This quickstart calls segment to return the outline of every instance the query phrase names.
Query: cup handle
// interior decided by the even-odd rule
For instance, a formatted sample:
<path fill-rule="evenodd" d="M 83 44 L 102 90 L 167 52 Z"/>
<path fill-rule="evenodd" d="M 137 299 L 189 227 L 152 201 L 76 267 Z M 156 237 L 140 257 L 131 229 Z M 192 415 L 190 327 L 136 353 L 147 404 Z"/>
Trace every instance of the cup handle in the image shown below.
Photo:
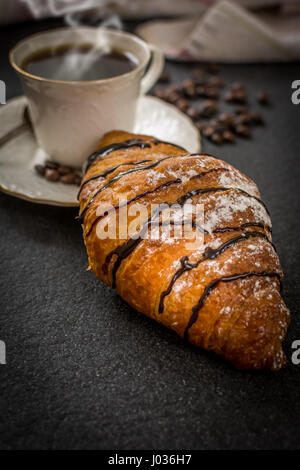
<path fill-rule="evenodd" d="M 152 87 L 157 80 L 161 74 L 164 66 L 164 57 L 162 53 L 158 48 L 151 44 L 148 45 L 151 51 L 151 62 L 149 67 L 141 81 L 141 94 L 146 94 L 148 90 Z"/>

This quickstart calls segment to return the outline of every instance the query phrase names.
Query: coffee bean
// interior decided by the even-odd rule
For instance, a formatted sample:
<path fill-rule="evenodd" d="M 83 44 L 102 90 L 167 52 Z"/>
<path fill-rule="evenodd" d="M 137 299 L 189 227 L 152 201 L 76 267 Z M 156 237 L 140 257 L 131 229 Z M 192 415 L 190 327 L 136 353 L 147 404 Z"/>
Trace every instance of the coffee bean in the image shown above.
<path fill-rule="evenodd" d="M 240 114 L 236 119 L 236 124 L 239 125 L 247 125 L 251 123 L 252 119 L 250 114 Z"/>
<path fill-rule="evenodd" d="M 181 97 L 181 95 L 177 92 L 176 91 L 166 94 L 165 99 L 170 103 L 175 104 Z"/>
<path fill-rule="evenodd" d="M 218 120 L 222 123 L 229 127 L 233 126 L 234 122 L 234 116 L 232 114 L 226 113 L 222 113 L 218 116 Z"/>
<path fill-rule="evenodd" d="M 234 93 L 230 91 L 228 92 L 226 92 L 225 97 L 225 101 L 229 102 L 230 103 L 234 101 Z"/>
<path fill-rule="evenodd" d="M 54 169 L 46 168 L 45 174 L 45 178 L 49 181 L 55 182 L 59 180 L 60 177 L 58 171 Z"/>
<path fill-rule="evenodd" d="M 188 108 L 190 104 L 188 100 L 184 98 L 179 98 L 177 102 L 176 101 L 176 106 L 182 111 L 186 111 Z"/>
<path fill-rule="evenodd" d="M 192 70 L 190 76 L 180 83 L 174 83 L 164 87 L 156 87 L 152 93 L 156 96 L 176 105 L 181 111 L 186 113 L 194 122 L 198 130 L 207 138 L 219 146 L 224 142 L 234 143 L 236 139 L 236 135 L 246 138 L 251 138 L 251 126 L 258 125 L 262 125 L 264 122 L 262 115 L 258 112 L 250 111 L 247 105 L 248 97 L 245 85 L 239 81 L 235 81 L 229 85 L 229 89 L 224 96 L 224 100 L 229 103 L 235 105 L 234 112 L 221 112 L 215 119 L 210 119 L 208 124 L 199 119 L 206 119 L 218 113 L 218 101 L 221 89 L 224 85 L 224 81 L 218 76 L 208 76 L 207 73 L 211 74 L 215 74 L 219 72 L 219 66 L 215 64 L 209 64 L 204 67 L 197 67 Z M 62 177 L 68 175 L 67 169 L 63 169 L 54 162 L 50 161 L 48 168 L 56 170 Z M 269 104 L 269 97 L 266 92 L 260 92 L 257 96 L 257 101 L 262 104 Z M 166 72 L 163 72 L 159 80 L 160 83 L 170 83 L 170 78 Z M 191 106 L 195 98 L 204 98 L 197 109 L 196 105 Z M 79 184 L 81 178 L 76 174 L 76 180 L 75 184 Z M 40 174 L 45 170 L 41 169 L 36 171 Z M 70 177 L 66 179 L 71 181 L 74 177 Z"/>
<path fill-rule="evenodd" d="M 269 104 L 269 97 L 267 93 L 265 92 L 260 92 L 257 96 L 257 100 L 260 104 L 265 105 Z"/>
<path fill-rule="evenodd" d="M 224 141 L 227 142 L 231 143 L 235 142 L 235 137 L 233 133 L 234 132 L 232 132 L 228 130 L 224 131 L 224 132 L 222 136 Z"/>
<path fill-rule="evenodd" d="M 233 99 L 234 97 L 234 102 L 243 103 L 245 103 L 247 100 L 247 95 L 246 91 L 242 90 L 238 90 L 240 91 L 235 91 L 234 94 Z"/>
<path fill-rule="evenodd" d="M 239 90 L 237 91 L 231 91 L 227 92 L 225 96 L 225 100 L 230 103 L 240 103 L 242 104 L 246 102 L 247 100 L 247 94 L 245 91 L 241 90 L 239 92 Z"/>
<path fill-rule="evenodd" d="M 190 107 L 186 110 L 186 114 L 192 119 L 195 120 L 199 119 L 200 115 L 199 111 L 195 108 Z"/>
<path fill-rule="evenodd" d="M 205 94 L 207 98 L 218 99 L 219 97 L 219 89 L 215 87 L 206 86 L 205 89 Z"/>
<path fill-rule="evenodd" d="M 167 72 L 162 72 L 162 73 L 159 78 L 158 81 L 160 83 L 169 83 L 170 81 L 169 74 L 168 76 Z"/>
<path fill-rule="evenodd" d="M 210 137 L 214 134 L 215 130 L 215 128 L 211 126 L 210 127 L 206 127 L 203 131 L 203 135 L 206 137 Z"/>
<path fill-rule="evenodd" d="M 196 95 L 199 97 L 205 98 L 218 99 L 219 97 L 219 89 L 215 87 L 210 86 L 206 84 L 202 85 L 200 85 L 196 87 Z"/>
<path fill-rule="evenodd" d="M 217 113 L 218 109 L 216 102 L 212 100 L 207 100 L 203 102 L 202 102 L 199 108 L 200 116 L 204 118 L 210 117 Z"/>
<path fill-rule="evenodd" d="M 249 115 L 251 115 L 252 123 L 256 124 L 257 125 L 263 125 L 264 123 L 264 122 L 263 118 L 261 114 L 257 112 L 253 112 Z"/>
<path fill-rule="evenodd" d="M 199 131 L 204 133 L 206 129 L 206 128 L 205 124 L 199 121 L 195 123 L 195 125 Z"/>
<path fill-rule="evenodd" d="M 221 145 L 223 142 L 223 138 L 221 134 L 217 133 L 213 133 L 211 137 L 210 138 L 212 142 L 218 145 Z"/>
<path fill-rule="evenodd" d="M 246 106 L 240 105 L 235 108 L 235 113 L 238 114 L 245 114 L 249 113 L 249 108 Z"/>
<path fill-rule="evenodd" d="M 51 160 L 46 160 L 45 164 L 46 168 L 51 169 L 56 169 L 58 168 L 58 164 L 55 162 Z"/>
<path fill-rule="evenodd" d="M 65 175 L 60 178 L 60 181 L 65 184 L 75 184 L 75 183 L 77 176 L 77 175 L 73 172 Z"/>
<path fill-rule="evenodd" d="M 81 180 L 82 180 L 81 176 L 77 175 L 76 174 L 75 183 L 78 187 L 79 186 L 81 185 Z"/>
<path fill-rule="evenodd" d="M 153 95 L 161 99 L 165 99 L 166 95 L 166 92 L 164 88 L 160 87 L 156 87 L 152 92 Z"/>
<path fill-rule="evenodd" d="M 227 130 L 227 126 L 225 126 L 220 123 L 218 123 L 215 127 L 215 132 L 221 134 L 221 135 Z"/>
<path fill-rule="evenodd" d="M 197 97 L 197 93 L 196 86 L 194 85 L 190 85 L 183 88 L 185 94 L 188 98 L 193 99 Z"/>
<path fill-rule="evenodd" d="M 167 87 L 166 90 L 167 93 L 174 93 L 172 92 L 182 93 L 182 88 L 179 84 L 175 83 L 177 84 L 172 84 Z"/>
<path fill-rule="evenodd" d="M 60 175 L 65 175 L 73 171 L 72 168 L 65 166 L 60 166 L 62 165 L 58 166 L 57 170 Z"/>
<path fill-rule="evenodd" d="M 242 137 L 246 138 L 250 138 L 251 136 L 251 132 L 248 126 L 242 125 L 237 125 L 235 129 L 237 134 Z"/>
<path fill-rule="evenodd" d="M 44 176 L 46 171 L 46 170 L 45 166 L 41 165 L 35 165 L 35 167 L 34 167 L 36 171 L 40 176 Z"/>

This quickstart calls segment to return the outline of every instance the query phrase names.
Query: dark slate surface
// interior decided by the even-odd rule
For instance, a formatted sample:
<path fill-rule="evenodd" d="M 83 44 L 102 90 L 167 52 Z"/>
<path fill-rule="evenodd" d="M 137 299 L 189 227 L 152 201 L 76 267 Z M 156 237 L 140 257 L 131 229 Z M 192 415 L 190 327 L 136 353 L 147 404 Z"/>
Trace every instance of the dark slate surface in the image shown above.
<path fill-rule="evenodd" d="M 257 182 L 271 213 L 274 227 L 274 237 L 285 273 L 284 297 L 292 313 L 292 320 L 285 345 L 289 364 L 279 373 L 256 372 L 239 372 L 215 356 L 189 346 L 173 333 L 131 309 L 110 289 L 101 284 L 91 273 L 86 272 L 87 260 L 81 234 L 81 228 L 75 220 L 76 210 L 35 205 L 0 194 L 1 244 L 0 338 L 7 344 L 7 365 L 0 367 L 0 448 L 13 448 L 184 449 L 247 449 L 292 448 L 299 447 L 299 389 L 300 367 L 291 363 L 291 342 L 300 338 L 299 297 L 299 208 L 300 106 L 291 105 L 291 80 L 300 79 L 300 65 L 291 65 L 227 66 L 222 68 L 222 76 L 230 81 L 238 79 L 246 83 L 251 93 L 263 89 L 270 92 L 273 106 L 263 112 L 269 125 L 264 129 L 257 129 L 253 140 L 221 148 L 205 143 L 205 150 L 216 154 L 245 172 Z M 37 24 L 30 23 L 4 29 L 0 32 L 1 54 L 1 79 L 8 83 L 8 98 L 20 94 L 20 88 L 13 72 L 8 67 L 7 50 L 20 38 L 35 30 L 56 26 L 56 21 Z M 178 79 L 187 74 L 188 66 L 168 63 L 168 70 Z"/>

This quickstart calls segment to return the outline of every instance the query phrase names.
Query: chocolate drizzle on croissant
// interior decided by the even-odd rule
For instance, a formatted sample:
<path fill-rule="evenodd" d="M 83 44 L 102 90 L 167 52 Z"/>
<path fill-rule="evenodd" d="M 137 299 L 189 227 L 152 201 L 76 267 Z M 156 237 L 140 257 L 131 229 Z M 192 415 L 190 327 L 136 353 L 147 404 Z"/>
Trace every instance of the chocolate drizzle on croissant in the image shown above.
<path fill-rule="evenodd" d="M 90 166 L 97 160 L 110 154 L 111 152 L 122 149 L 128 149 L 134 147 L 138 147 L 142 149 L 146 148 L 150 148 L 151 143 L 155 145 L 163 143 L 167 145 L 171 145 L 180 149 L 184 151 L 184 149 L 178 145 L 172 144 L 168 142 L 157 139 L 153 139 L 149 142 L 142 139 L 137 138 L 135 139 L 127 139 L 126 141 L 115 143 L 102 147 L 88 157 L 84 170 L 84 173 L 86 173 Z"/>
<path fill-rule="evenodd" d="M 198 267 L 200 263 L 208 260 L 215 259 L 218 255 L 222 254 L 225 250 L 236 244 L 247 240 L 251 237 L 259 237 L 264 238 L 267 242 L 271 244 L 275 251 L 276 251 L 274 244 L 270 242 L 268 238 L 264 233 L 260 232 L 247 232 L 228 240 L 217 248 L 215 249 L 208 247 L 205 249 L 204 254 L 196 263 L 189 263 L 188 257 L 185 257 L 180 260 L 182 266 L 174 275 L 167 289 L 168 290 L 163 291 L 160 298 L 159 308 L 158 313 L 162 314 L 164 307 L 164 298 L 171 293 L 171 291 L 175 283 L 185 272 Z"/>
<path fill-rule="evenodd" d="M 187 341 L 188 337 L 188 333 L 193 324 L 197 321 L 200 309 L 203 307 L 204 303 L 207 298 L 218 285 L 219 283 L 224 282 L 231 282 L 240 279 L 244 279 L 244 278 L 253 276 L 260 277 L 260 276 L 265 277 L 275 277 L 280 280 L 280 274 L 272 272 L 271 273 L 263 272 L 245 272 L 247 273 L 235 274 L 221 277 L 213 280 L 206 286 L 202 295 L 199 301 L 192 309 L 192 314 L 186 327 L 184 333 L 184 337 Z"/>
<path fill-rule="evenodd" d="M 133 198 L 129 200 L 124 204 L 118 206 L 114 206 L 115 210 L 130 204 L 130 203 L 134 202 L 143 197 L 149 194 L 152 194 L 159 191 L 164 188 L 171 185 L 176 184 L 182 183 L 182 179 L 178 178 L 177 179 L 168 181 L 164 183 L 153 189 L 140 193 Z M 209 173 L 217 171 L 229 171 L 228 169 L 222 168 L 215 168 L 192 176 L 190 179 L 194 179 L 199 178 L 202 176 L 204 176 Z M 99 215 L 94 221 L 87 235 L 89 235 L 94 226 L 102 217 L 102 215 Z M 84 181 L 83 186 L 81 187 L 83 187 L 85 183 L 95 178 L 92 177 L 88 180 Z M 186 156 L 191 156 L 190 154 Z"/>
<path fill-rule="evenodd" d="M 108 183 L 103 186 L 96 191 L 85 207 L 81 212 L 79 216 L 79 220 L 82 221 L 86 212 L 94 201 L 95 201 L 96 196 L 110 186 L 117 180 L 131 173 L 133 173 L 141 171 L 150 170 L 156 167 L 162 162 L 169 159 L 177 157 L 184 157 L 186 156 L 179 155 L 177 156 L 169 156 L 156 161 L 153 163 L 149 165 L 141 167 L 131 169 L 124 172 L 122 172 L 116 175 L 109 180 Z M 85 180 L 82 184 L 83 185 L 85 184 Z"/>
<path fill-rule="evenodd" d="M 260 198 L 257 187 L 251 180 L 228 164 L 209 155 L 188 154 L 184 149 L 148 136 L 136 135 L 115 131 L 104 136 L 97 151 L 87 160 L 86 171 L 79 194 L 80 204 L 80 220 L 83 224 L 85 242 L 92 270 L 104 282 L 116 288 L 122 297 L 136 309 L 174 330 L 182 337 L 197 346 L 214 351 L 241 369 L 280 369 L 285 361 L 281 343 L 284 338 L 289 321 L 289 312 L 280 296 L 280 288 L 282 273 L 277 254 L 271 238 L 271 223 L 268 209 Z M 160 210 L 149 212 L 152 203 L 184 206 L 187 201 L 193 204 L 201 203 L 204 208 L 204 221 L 200 225 L 192 218 L 189 222 L 193 233 L 200 232 L 204 239 L 204 245 L 196 249 L 187 248 L 187 240 L 157 239 L 153 240 L 146 236 L 153 225 L 159 228 L 164 225 Z M 148 215 L 133 238 L 99 239 L 95 227 L 105 216 L 114 210 L 118 211 L 137 202 L 145 206 Z M 108 203 L 111 208 L 100 214 L 98 209 Z M 181 225 L 182 221 L 169 220 L 171 226 Z"/>
<path fill-rule="evenodd" d="M 106 264 L 110 261 L 113 255 L 117 255 L 117 259 L 114 264 L 112 271 L 113 277 L 112 287 L 115 288 L 116 286 L 116 274 L 119 267 L 122 261 L 129 256 L 132 252 L 143 239 L 145 232 L 148 228 L 151 223 L 156 216 L 154 213 L 146 222 L 146 223 L 140 232 L 139 236 L 133 239 L 130 239 L 108 255 L 106 259 Z M 260 199 L 253 196 L 240 189 L 236 188 L 224 188 L 212 188 L 198 189 L 188 193 L 180 197 L 176 202 L 177 204 L 182 205 L 193 196 L 206 194 L 210 192 L 226 191 L 229 190 L 234 189 L 248 197 L 252 197 L 262 204 L 266 210 L 264 203 Z M 235 243 L 248 237 L 245 235 L 240 237 L 236 237 L 232 243 L 227 242 L 224 245 L 224 247 L 230 246 Z M 255 236 L 261 236 L 267 239 L 266 235 L 256 232 L 260 234 Z M 220 247 L 221 253 L 223 248 Z M 215 252 L 219 255 L 219 252 L 217 251 Z M 253 231 L 252 234 L 253 237 Z"/>

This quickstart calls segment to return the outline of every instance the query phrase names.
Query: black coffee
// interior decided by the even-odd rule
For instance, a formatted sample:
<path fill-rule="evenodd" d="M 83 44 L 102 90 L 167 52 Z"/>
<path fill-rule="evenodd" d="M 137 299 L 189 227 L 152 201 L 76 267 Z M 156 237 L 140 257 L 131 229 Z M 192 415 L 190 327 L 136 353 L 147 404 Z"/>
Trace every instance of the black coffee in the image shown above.
<path fill-rule="evenodd" d="M 79 46 L 65 45 L 66 46 L 42 50 L 30 56 L 23 62 L 22 67 L 25 71 L 42 78 L 67 81 L 86 81 L 110 78 L 129 72 L 138 65 L 134 56 L 113 50 L 109 52 L 104 52 L 100 49 L 93 47 L 93 45 L 83 45 Z"/>

